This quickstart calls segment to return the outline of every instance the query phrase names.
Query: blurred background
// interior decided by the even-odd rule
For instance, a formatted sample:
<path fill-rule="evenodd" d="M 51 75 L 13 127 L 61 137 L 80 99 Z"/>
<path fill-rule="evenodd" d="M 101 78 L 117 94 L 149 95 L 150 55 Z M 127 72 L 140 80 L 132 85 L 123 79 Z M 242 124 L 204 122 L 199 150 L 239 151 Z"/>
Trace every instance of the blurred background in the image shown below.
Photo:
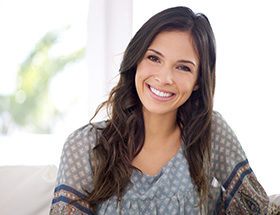
<path fill-rule="evenodd" d="M 69 134 L 76 129 L 86 124 L 94 113 L 97 106 L 106 99 L 109 91 L 118 79 L 118 69 L 124 50 L 130 39 L 146 20 L 156 13 L 168 7 L 183 5 L 189 7 L 196 12 L 202 12 L 209 18 L 215 34 L 217 43 L 217 81 L 214 108 L 222 114 L 237 135 L 259 180 L 269 194 L 280 193 L 280 173 L 279 169 L 280 159 L 280 140 L 279 136 L 280 108 L 279 96 L 280 90 L 280 71 L 279 67 L 280 33 L 278 25 L 280 20 L 279 7 L 276 0 L 258 1 L 249 0 L 245 1 L 193 0 L 188 1 L 172 0 L 117 0 L 70 0 L 50 1 L 36 0 L 0 0 L 0 143 L 0 165 L 37 165 L 54 164 L 58 166 L 63 143 Z M 94 121 L 102 120 L 105 116 L 101 114 Z"/>

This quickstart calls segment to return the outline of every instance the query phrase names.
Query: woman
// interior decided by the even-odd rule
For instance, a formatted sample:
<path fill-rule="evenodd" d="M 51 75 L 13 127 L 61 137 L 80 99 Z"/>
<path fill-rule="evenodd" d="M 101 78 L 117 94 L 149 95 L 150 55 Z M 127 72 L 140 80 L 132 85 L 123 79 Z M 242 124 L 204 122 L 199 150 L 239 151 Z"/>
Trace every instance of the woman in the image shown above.
<path fill-rule="evenodd" d="M 106 105 L 108 112 L 107 122 L 90 123 L 72 133 L 65 143 L 61 159 L 52 207 L 51 214 L 185 214 L 266 214 L 268 210 L 268 197 L 256 178 L 235 135 L 219 113 L 213 111 L 213 99 L 215 84 L 215 65 L 216 57 L 214 36 L 209 22 L 205 15 L 193 13 L 188 7 L 175 7 L 163 11 L 155 15 L 146 22 L 131 40 L 124 54 L 120 69 L 120 80 L 110 93 L 109 99 L 100 106 L 95 115 Z"/>

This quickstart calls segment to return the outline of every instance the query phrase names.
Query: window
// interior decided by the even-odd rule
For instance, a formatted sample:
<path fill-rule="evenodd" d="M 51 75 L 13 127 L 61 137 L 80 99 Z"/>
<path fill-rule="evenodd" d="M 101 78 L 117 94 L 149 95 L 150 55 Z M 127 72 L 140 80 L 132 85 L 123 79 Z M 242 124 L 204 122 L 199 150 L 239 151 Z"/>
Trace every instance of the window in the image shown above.
<path fill-rule="evenodd" d="M 66 138 L 73 130 L 77 128 L 77 124 L 82 125 L 88 122 L 89 117 L 88 108 L 88 73 L 85 58 L 85 48 L 87 40 L 87 18 L 89 1 L 68 1 L 64 0 L 58 1 L 52 0 L 48 1 L 36 0 L 19 1 L 15 0 L 5 0 L 0 3 L 1 46 L 0 55 L 1 60 L 0 81 L 0 124 L 1 128 L 0 141 L 1 148 L 0 153 L 1 160 L 0 165 L 25 164 L 58 164 L 62 146 Z"/>

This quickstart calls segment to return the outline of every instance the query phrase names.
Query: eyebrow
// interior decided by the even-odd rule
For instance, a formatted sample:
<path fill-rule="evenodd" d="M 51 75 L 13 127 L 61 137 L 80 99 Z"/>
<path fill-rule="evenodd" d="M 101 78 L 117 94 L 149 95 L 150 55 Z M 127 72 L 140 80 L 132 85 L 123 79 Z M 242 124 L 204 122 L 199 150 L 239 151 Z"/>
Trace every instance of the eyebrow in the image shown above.
<path fill-rule="evenodd" d="M 185 60 L 181 59 L 183 60 L 179 60 L 176 62 L 185 63 L 190 63 L 194 65 L 195 67 L 196 65 L 193 61 L 187 60 Z M 146 50 L 154 52 L 157 54 L 163 57 L 164 57 L 164 55 L 158 51 L 150 48 Z"/>

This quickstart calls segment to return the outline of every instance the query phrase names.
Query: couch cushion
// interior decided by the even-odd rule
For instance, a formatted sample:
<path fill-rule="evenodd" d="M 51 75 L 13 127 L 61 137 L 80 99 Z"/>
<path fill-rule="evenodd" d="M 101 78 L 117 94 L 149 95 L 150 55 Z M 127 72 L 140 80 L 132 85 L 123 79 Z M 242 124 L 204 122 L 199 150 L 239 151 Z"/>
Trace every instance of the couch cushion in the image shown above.
<path fill-rule="evenodd" d="M 0 188 L 1 192 L 0 199 L 0 207 L 1 215 L 45 215 L 49 213 L 55 182 L 57 171 L 57 167 L 53 165 L 49 165 L 45 166 L 4 166 L 0 167 Z"/>

